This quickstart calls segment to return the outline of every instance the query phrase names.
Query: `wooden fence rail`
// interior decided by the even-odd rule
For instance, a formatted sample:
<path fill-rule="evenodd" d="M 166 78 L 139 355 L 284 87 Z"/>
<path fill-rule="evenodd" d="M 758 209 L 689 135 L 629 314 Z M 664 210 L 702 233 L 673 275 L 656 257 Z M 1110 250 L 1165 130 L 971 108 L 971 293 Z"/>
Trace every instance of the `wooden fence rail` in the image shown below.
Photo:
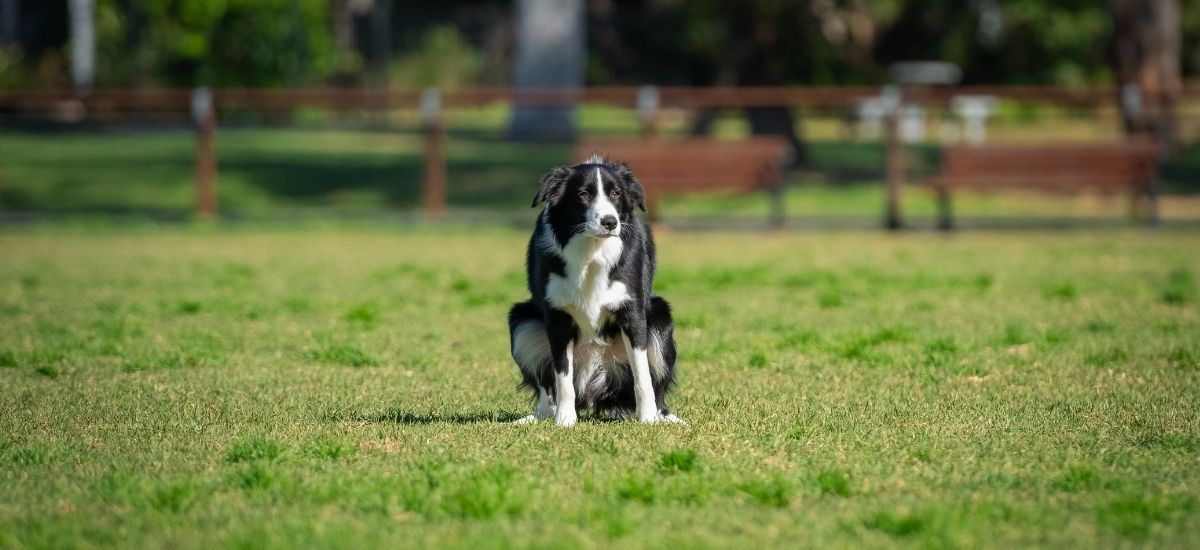
<path fill-rule="evenodd" d="M 643 124 L 643 137 L 657 136 L 658 109 L 671 108 L 689 109 L 775 107 L 843 109 L 881 95 L 881 88 L 864 86 L 698 87 L 601 87 L 569 89 L 478 88 L 440 92 L 425 90 L 320 88 L 290 89 L 99 89 L 80 95 L 70 91 L 21 90 L 0 92 L 0 114 L 73 114 L 73 119 L 147 113 L 163 118 L 192 119 L 197 130 L 196 161 L 196 212 L 203 218 L 217 215 L 217 163 L 215 145 L 217 123 L 221 110 L 284 112 L 305 108 L 339 111 L 384 110 L 420 110 L 424 135 L 423 204 L 427 216 L 438 219 L 445 209 L 446 185 L 444 110 L 478 107 L 499 103 L 541 106 L 603 104 L 636 109 Z M 885 122 L 886 168 L 888 191 L 886 227 L 900 227 L 899 189 L 904 177 L 903 142 L 898 138 L 896 118 L 901 104 L 945 104 L 955 97 L 967 95 L 1079 108 L 1113 107 L 1119 103 L 1119 89 L 1113 87 L 1002 86 L 959 86 L 951 87 L 906 87 L 889 91 L 896 100 Z M 1200 83 L 1188 83 L 1183 93 L 1189 97 L 1200 97 Z"/>
<path fill-rule="evenodd" d="M 880 88 L 867 86 L 727 87 L 665 87 L 658 88 L 659 105 L 668 108 L 733 108 L 781 106 L 792 107 L 843 107 L 880 94 Z M 248 89 L 228 88 L 212 90 L 214 102 L 218 107 L 267 111 L 312 108 L 335 110 L 366 110 L 415 109 L 420 106 L 422 90 L 322 88 L 308 89 Z M 99 89 L 81 96 L 69 91 L 0 91 L 0 111 L 34 111 L 56 109 L 68 104 L 79 105 L 91 111 L 137 112 L 141 111 L 188 112 L 193 91 L 189 89 Z M 460 108 L 482 106 L 500 102 L 550 106 L 589 103 L 636 108 L 640 88 L 631 86 L 554 89 L 477 88 L 442 92 L 442 108 Z M 905 87 L 905 96 L 913 102 L 932 103 L 963 95 L 985 95 L 1003 99 L 1080 107 L 1116 105 L 1119 90 L 1113 87 L 996 86 L 958 86 L 954 87 Z M 1185 95 L 1200 94 L 1200 84 L 1192 83 L 1184 90 Z"/>

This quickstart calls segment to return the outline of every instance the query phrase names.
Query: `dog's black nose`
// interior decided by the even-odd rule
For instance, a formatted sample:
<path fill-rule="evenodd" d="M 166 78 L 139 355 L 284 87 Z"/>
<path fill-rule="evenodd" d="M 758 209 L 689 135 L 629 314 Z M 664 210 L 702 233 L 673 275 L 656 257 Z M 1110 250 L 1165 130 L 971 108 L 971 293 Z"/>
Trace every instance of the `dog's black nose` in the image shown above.
<path fill-rule="evenodd" d="M 605 229 L 609 230 L 613 230 L 617 227 L 618 221 L 617 217 L 611 215 L 607 215 L 601 219 L 600 223 Z"/>

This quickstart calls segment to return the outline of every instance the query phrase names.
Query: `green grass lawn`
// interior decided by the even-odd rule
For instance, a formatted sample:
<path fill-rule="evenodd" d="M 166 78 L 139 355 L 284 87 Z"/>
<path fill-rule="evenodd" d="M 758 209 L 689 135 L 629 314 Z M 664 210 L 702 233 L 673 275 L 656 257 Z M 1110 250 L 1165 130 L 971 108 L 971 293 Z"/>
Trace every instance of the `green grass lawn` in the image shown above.
<path fill-rule="evenodd" d="M 0 547 L 295 547 L 417 546 L 500 547 L 886 546 L 955 547 L 1193 547 L 1200 536 L 1200 334 L 1197 231 L 991 234 L 661 234 L 658 290 L 675 305 L 681 376 L 671 407 L 691 423 L 685 427 L 583 421 L 573 429 L 502 424 L 530 410 L 507 350 L 506 307 L 523 296 L 523 232 L 494 228 L 226 229 L 219 227 L 92 229 L 39 226 L 0 232 Z"/>

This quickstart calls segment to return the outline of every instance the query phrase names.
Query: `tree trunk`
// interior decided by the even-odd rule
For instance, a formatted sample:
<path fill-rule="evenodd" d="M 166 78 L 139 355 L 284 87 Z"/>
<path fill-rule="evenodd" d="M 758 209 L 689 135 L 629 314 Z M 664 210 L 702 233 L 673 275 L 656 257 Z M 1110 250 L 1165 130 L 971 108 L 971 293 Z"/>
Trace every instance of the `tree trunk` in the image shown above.
<path fill-rule="evenodd" d="M 793 155 L 788 168 L 801 168 L 806 165 L 808 159 L 806 148 L 799 134 L 796 130 L 796 121 L 794 115 L 788 107 L 752 107 L 744 110 L 752 135 L 777 135 L 785 138 L 791 146 Z M 713 126 L 719 114 L 719 110 L 711 108 L 704 108 L 697 110 L 689 131 L 691 136 L 702 136 L 710 134 Z"/>
<path fill-rule="evenodd" d="M 377 0 L 370 15 L 371 31 L 371 50 L 373 71 L 378 82 L 387 83 L 388 79 L 387 72 L 391 57 L 392 39 L 391 32 L 392 10 L 392 0 Z"/>
<path fill-rule="evenodd" d="M 352 0 L 333 0 L 333 32 L 336 49 L 340 54 L 345 55 L 353 51 L 355 46 L 355 41 L 354 24 L 352 6 Z"/>
<path fill-rule="evenodd" d="M 94 84 L 95 66 L 94 0 L 70 0 L 69 4 L 71 25 L 71 74 L 76 91 L 83 92 L 90 90 Z"/>
<path fill-rule="evenodd" d="M 731 2 L 726 9 L 725 16 L 732 38 L 720 62 L 717 79 L 717 85 L 758 86 L 770 86 L 782 84 L 786 75 L 780 71 L 779 64 L 773 62 L 773 57 L 778 55 L 779 33 L 777 22 L 770 17 L 756 12 L 749 3 L 737 3 Z M 752 135 L 772 135 L 784 137 L 791 146 L 792 154 L 789 168 L 803 167 L 807 161 L 807 152 L 800 136 L 796 131 L 795 117 L 791 109 L 785 106 L 764 107 L 748 107 L 744 111 Z M 693 136 L 708 134 L 720 111 L 714 109 L 702 109 L 695 114 L 690 131 Z"/>
<path fill-rule="evenodd" d="M 19 0 L 0 0 L 0 47 L 7 47 L 17 42 L 17 28 L 19 4 Z"/>
<path fill-rule="evenodd" d="M 149 33 L 146 9 L 143 5 L 135 3 L 127 6 L 121 10 L 128 26 L 124 41 L 124 45 L 127 52 L 136 52 L 141 49 Z M 143 86 L 146 81 L 151 80 L 148 74 L 151 70 L 143 55 L 134 55 L 130 64 L 130 72 L 121 76 L 121 85 L 137 88 Z"/>
<path fill-rule="evenodd" d="M 1173 149 L 1177 143 L 1175 108 L 1176 100 L 1182 89 L 1180 12 L 1178 0 L 1109 0 L 1114 26 L 1116 72 L 1121 88 L 1121 108 L 1127 134 L 1131 136 L 1147 136 L 1157 139 L 1167 151 Z"/>
<path fill-rule="evenodd" d="M 807 152 L 796 130 L 795 118 L 789 107 L 752 107 L 746 109 L 746 114 L 752 135 L 772 135 L 784 137 L 791 146 L 793 154 L 791 160 L 790 167 L 795 168 L 803 167 L 807 161 Z"/>
<path fill-rule="evenodd" d="M 518 0 L 515 4 L 516 34 L 516 52 L 514 82 L 515 88 L 575 88 L 583 85 L 585 38 L 583 0 Z M 534 141 L 572 141 L 575 135 L 574 106 L 544 106 L 524 105 L 517 103 L 510 129 L 510 137 L 517 140 Z"/>

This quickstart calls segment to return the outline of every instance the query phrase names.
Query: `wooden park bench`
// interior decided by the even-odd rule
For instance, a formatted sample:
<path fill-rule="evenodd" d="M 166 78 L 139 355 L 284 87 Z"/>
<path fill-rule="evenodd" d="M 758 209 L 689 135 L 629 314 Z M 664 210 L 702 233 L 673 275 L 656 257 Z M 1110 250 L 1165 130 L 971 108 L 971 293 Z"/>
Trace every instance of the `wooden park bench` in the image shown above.
<path fill-rule="evenodd" d="M 1157 220 L 1156 190 L 1157 186 L 1157 148 L 1147 141 L 1118 144 L 956 145 L 942 150 L 941 173 L 931 183 L 939 199 L 939 228 L 948 229 L 952 227 L 950 195 L 953 190 L 970 189 L 986 191 L 1015 188 L 1055 192 L 1074 192 L 1090 188 L 1103 193 L 1126 192 L 1132 199 L 1131 213 L 1135 220 L 1154 225 Z"/>
<path fill-rule="evenodd" d="M 785 139 L 773 137 L 754 137 L 739 141 L 722 141 L 700 138 L 671 141 L 663 139 L 589 140 L 581 142 L 577 148 L 577 158 L 586 158 L 596 152 L 616 162 L 623 162 L 630 166 L 646 190 L 647 211 L 652 220 L 658 219 L 660 198 L 664 196 L 716 190 L 750 192 L 764 190 L 770 193 L 772 201 L 770 223 L 775 226 L 781 225 L 784 219 L 783 196 L 784 169 L 790 154 L 790 147 Z"/>

